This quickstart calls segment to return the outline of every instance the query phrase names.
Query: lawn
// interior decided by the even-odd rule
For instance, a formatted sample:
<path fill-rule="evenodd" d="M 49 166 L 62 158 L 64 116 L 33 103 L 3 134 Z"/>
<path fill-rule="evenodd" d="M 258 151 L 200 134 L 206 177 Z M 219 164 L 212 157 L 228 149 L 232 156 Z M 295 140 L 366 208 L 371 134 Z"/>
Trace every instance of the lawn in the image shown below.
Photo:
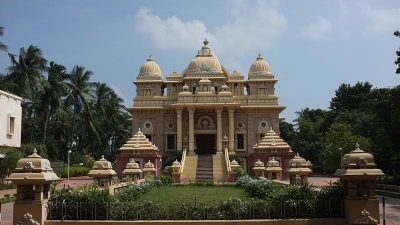
<path fill-rule="evenodd" d="M 224 201 L 230 198 L 239 198 L 244 201 L 249 200 L 251 197 L 246 193 L 244 188 L 239 187 L 235 186 L 206 186 L 184 185 L 174 185 L 172 186 L 165 186 L 157 188 L 152 190 L 147 194 L 141 197 L 138 201 L 149 200 L 155 202 L 175 202 L 188 203 L 199 202 L 203 203 Z"/>
<path fill-rule="evenodd" d="M 0 203 L 2 204 L 11 203 L 9 202 L 14 202 L 16 199 L 16 197 L 12 196 L 8 197 L 5 197 L 0 199 Z"/>
<path fill-rule="evenodd" d="M 376 194 L 379 195 L 386 197 L 394 198 L 399 199 L 400 199 L 400 193 L 389 192 L 385 191 L 376 190 Z"/>

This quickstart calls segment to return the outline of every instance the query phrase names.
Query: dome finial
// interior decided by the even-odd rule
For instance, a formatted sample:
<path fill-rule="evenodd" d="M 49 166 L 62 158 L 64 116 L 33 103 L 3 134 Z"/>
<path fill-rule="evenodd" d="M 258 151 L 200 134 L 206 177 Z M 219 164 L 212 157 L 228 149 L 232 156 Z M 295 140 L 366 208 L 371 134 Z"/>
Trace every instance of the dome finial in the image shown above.
<path fill-rule="evenodd" d="M 359 143 L 356 143 L 355 148 L 357 150 L 359 150 Z"/>
<path fill-rule="evenodd" d="M 208 41 L 206 37 L 204 43 L 203 41 L 205 47 L 206 46 L 207 46 L 209 42 Z"/>

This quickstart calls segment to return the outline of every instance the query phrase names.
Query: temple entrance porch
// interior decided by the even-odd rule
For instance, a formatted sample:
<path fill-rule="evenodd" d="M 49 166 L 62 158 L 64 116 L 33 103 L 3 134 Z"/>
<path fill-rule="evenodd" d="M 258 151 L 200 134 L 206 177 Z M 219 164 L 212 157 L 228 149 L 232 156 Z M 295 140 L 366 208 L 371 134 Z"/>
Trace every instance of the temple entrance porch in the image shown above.
<path fill-rule="evenodd" d="M 195 140 L 196 140 L 195 147 L 196 145 L 195 153 L 198 154 L 215 154 L 216 152 L 216 139 L 215 134 L 196 134 L 196 136 Z"/>

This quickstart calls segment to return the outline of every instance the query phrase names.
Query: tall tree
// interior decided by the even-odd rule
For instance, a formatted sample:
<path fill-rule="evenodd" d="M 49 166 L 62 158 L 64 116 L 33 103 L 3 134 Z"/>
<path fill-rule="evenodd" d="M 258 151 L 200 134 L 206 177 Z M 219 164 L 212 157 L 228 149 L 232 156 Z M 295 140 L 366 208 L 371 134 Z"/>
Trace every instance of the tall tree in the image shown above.
<path fill-rule="evenodd" d="M 340 166 L 342 156 L 350 152 L 355 149 L 355 145 L 358 143 L 361 149 L 365 151 L 370 151 L 371 146 L 369 141 L 365 138 L 361 136 L 353 134 L 350 124 L 346 123 L 335 123 L 330 126 L 329 130 L 326 135 L 326 148 L 322 152 L 322 154 L 327 172 L 332 173 L 337 169 L 341 167 Z"/>
<path fill-rule="evenodd" d="M 61 108 L 63 103 L 62 99 L 66 97 L 67 92 L 66 73 L 66 68 L 63 66 L 52 61 L 47 68 L 47 82 L 45 83 L 43 93 L 40 98 L 40 107 L 41 111 L 44 121 L 43 136 L 42 143 L 45 144 L 46 142 L 46 138 L 49 120 L 50 120 L 50 116 L 60 108 Z"/>
<path fill-rule="evenodd" d="M 31 98 L 34 96 L 34 92 L 41 91 L 43 83 L 44 78 L 42 73 L 46 70 L 47 61 L 42 55 L 42 51 L 37 47 L 32 45 L 27 49 L 21 48 L 18 56 L 8 53 L 11 60 L 11 64 L 7 69 L 11 77 L 12 82 L 16 84 L 16 86 L 13 90 L 13 93 L 20 96 L 24 98 Z"/>
<path fill-rule="evenodd" d="M 368 108 L 372 104 L 374 100 L 371 96 L 372 86 L 369 82 L 357 82 L 353 87 L 349 84 L 341 84 L 337 90 L 335 91 L 335 95 L 330 102 L 330 109 L 337 115 L 341 111 L 347 110 L 350 112 L 356 109 L 362 110 Z"/>
<path fill-rule="evenodd" d="M 400 74 L 400 47 L 398 52 L 397 50 L 396 52 L 397 58 L 395 62 L 395 63 L 398 67 L 396 70 L 396 74 Z M 395 31 L 394 34 L 396 36 L 400 38 L 400 33 L 399 31 Z"/>
<path fill-rule="evenodd" d="M 7 52 L 8 50 L 8 46 L 6 45 L 2 42 L 0 42 L 0 50 L 5 51 Z M 4 32 L 3 34 L 4 27 L 0 27 L 0 37 L 3 36 Z"/>
<path fill-rule="evenodd" d="M 303 157 L 309 160 L 314 164 L 320 164 L 318 155 L 325 147 L 325 131 L 324 124 L 326 119 L 328 115 L 328 111 L 320 109 L 313 109 L 305 108 L 300 111 L 296 112 L 298 118 L 294 120 L 295 124 L 295 128 L 296 134 L 293 141 L 292 148 L 296 151 L 300 153 Z"/>
<path fill-rule="evenodd" d="M 67 105 L 72 107 L 73 111 L 73 117 L 71 135 L 69 140 L 71 143 L 74 141 L 77 124 L 77 118 L 78 114 L 84 111 L 88 114 L 85 119 L 89 119 L 88 123 L 91 123 L 92 119 L 90 112 L 90 101 L 89 94 L 91 89 L 92 83 L 90 82 L 90 78 L 94 72 L 85 69 L 85 67 L 79 66 L 77 64 L 69 74 L 67 78 L 68 82 L 68 86 L 70 93 L 66 100 Z"/>

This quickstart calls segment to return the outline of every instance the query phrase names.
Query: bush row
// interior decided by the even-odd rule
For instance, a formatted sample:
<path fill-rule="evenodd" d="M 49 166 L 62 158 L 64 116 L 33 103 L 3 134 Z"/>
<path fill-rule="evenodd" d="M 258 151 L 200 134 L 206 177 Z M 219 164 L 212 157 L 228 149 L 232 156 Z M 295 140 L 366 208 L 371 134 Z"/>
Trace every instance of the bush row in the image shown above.
<path fill-rule="evenodd" d="M 172 184 L 172 179 L 166 175 L 149 179 L 138 185 L 132 184 L 117 192 L 114 196 L 103 190 L 96 184 L 87 185 L 77 189 L 69 189 L 53 190 L 48 207 L 48 219 L 87 220 L 154 220 L 158 219 L 177 220 L 205 220 L 214 219 L 229 220 L 252 219 L 272 219 L 303 218 L 342 217 L 342 190 L 340 184 L 335 184 L 317 191 L 313 186 L 307 184 L 296 186 L 292 185 L 286 186 L 267 180 L 254 179 L 248 176 L 243 176 L 238 180 L 237 185 L 246 189 L 253 198 L 249 201 L 243 201 L 237 198 L 232 198 L 226 201 L 207 203 L 184 203 L 176 202 L 172 203 L 145 201 L 137 201 L 141 196 L 146 194 L 155 188 Z"/>
<path fill-rule="evenodd" d="M 71 165 L 69 169 L 69 175 L 70 177 L 85 176 L 88 174 L 91 169 L 91 168 L 79 166 L 80 165 Z M 65 165 L 63 170 L 60 174 L 61 177 L 66 178 L 68 175 L 68 167 L 69 166 Z"/>

